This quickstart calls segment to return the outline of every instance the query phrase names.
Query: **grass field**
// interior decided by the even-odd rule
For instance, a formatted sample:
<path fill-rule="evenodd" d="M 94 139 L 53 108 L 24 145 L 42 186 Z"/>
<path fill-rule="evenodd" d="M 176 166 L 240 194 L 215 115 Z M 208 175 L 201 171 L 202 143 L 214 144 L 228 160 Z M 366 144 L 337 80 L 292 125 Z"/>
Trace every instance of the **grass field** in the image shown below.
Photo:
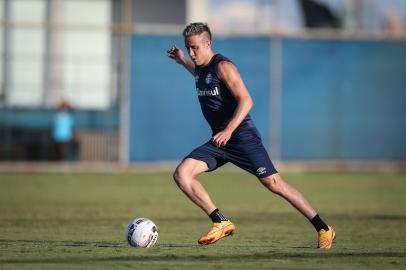
<path fill-rule="evenodd" d="M 326 251 L 316 249 L 316 233 L 310 224 L 288 204 L 278 197 L 265 190 L 254 178 L 245 173 L 219 172 L 204 175 L 201 179 L 219 208 L 237 224 L 237 235 L 223 240 L 214 245 L 201 247 L 196 242 L 197 238 L 209 229 L 210 222 L 200 209 L 191 204 L 177 188 L 169 173 L 68 174 L 42 173 L 0 173 L 0 269 L 237 269 L 406 269 L 406 174 L 327 173 L 284 174 L 285 178 L 299 188 L 327 221 L 335 227 L 338 235 L 336 243 L 332 250 Z M 126 242 L 124 236 L 125 226 L 130 219 L 141 216 L 148 217 L 155 221 L 159 228 L 158 244 L 152 249 L 132 249 Z"/>

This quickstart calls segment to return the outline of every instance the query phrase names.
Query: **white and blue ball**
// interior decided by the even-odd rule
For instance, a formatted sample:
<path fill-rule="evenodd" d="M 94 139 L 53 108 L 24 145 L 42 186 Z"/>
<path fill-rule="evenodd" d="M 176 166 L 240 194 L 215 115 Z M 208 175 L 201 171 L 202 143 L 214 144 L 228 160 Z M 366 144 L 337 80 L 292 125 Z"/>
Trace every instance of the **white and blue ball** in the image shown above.
<path fill-rule="evenodd" d="M 154 222 L 149 219 L 145 218 L 136 218 L 128 223 L 126 230 L 126 238 L 129 244 L 134 247 L 149 248 L 154 246 L 158 239 L 158 229 Z"/>

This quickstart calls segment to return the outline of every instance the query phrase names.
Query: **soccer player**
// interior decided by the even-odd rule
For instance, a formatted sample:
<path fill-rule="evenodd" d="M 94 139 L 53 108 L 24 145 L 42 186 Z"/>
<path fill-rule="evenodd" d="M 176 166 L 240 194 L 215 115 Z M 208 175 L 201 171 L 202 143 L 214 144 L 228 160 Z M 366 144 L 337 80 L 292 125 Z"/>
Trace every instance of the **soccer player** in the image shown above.
<path fill-rule="evenodd" d="M 187 197 L 207 214 L 213 222 L 212 227 L 209 232 L 202 236 L 197 242 L 202 245 L 212 244 L 225 237 L 231 235 L 235 232 L 236 227 L 214 204 L 206 190 L 197 179 L 198 175 L 204 172 L 213 171 L 226 163 L 230 162 L 256 176 L 264 186 L 272 192 L 279 195 L 285 199 L 311 222 L 318 233 L 318 247 L 324 249 L 330 249 L 335 236 L 335 230 L 326 224 L 300 192 L 295 188 L 283 180 L 274 167 L 263 145 L 259 134 L 249 113 L 253 105 L 251 97 L 235 65 L 228 59 L 222 55 L 213 53 L 211 32 L 208 25 L 204 23 L 191 23 L 184 29 L 183 34 L 186 48 L 191 60 L 188 59 L 180 48 L 174 46 L 167 51 L 167 56 L 176 61 L 195 77 L 197 94 L 203 114 L 212 129 L 212 136 L 210 140 L 194 150 L 182 160 L 174 172 L 174 180 Z"/>

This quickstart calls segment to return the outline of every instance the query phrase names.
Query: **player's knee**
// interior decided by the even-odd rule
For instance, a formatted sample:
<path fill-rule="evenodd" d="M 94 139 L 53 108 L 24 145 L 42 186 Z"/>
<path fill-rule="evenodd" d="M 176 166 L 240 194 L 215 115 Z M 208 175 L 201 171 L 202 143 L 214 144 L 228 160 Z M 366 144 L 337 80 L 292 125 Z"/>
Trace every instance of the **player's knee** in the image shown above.
<path fill-rule="evenodd" d="M 188 183 L 188 178 L 186 170 L 185 170 L 180 167 L 178 167 L 173 174 L 173 178 L 175 182 L 178 186 L 179 188 L 183 190 L 187 187 Z"/>
<path fill-rule="evenodd" d="M 179 169 L 176 169 L 173 174 L 174 175 L 172 175 L 175 182 L 179 187 L 179 183 L 181 182 L 181 175 L 179 171 L 177 170 Z"/>
<path fill-rule="evenodd" d="M 283 195 L 284 191 L 284 185 L 283 180 L 276 176 L 276 175 L 272 175 L 265 178 L 261 179 L 262 184 L 269 190 L 274 193 L 278 194 Z"/>

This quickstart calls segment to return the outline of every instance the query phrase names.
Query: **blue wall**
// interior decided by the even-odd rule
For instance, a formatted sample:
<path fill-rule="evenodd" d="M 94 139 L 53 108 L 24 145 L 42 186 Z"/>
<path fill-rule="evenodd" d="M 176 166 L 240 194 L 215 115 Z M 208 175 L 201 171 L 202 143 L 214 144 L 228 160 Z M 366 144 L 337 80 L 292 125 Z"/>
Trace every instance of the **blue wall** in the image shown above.
<path fill-rule="evenodd" d="M 282 151 L 281 156 L 282 160 L 331 159 L 406 159 L 406 43 L 350 41 L 302 40 L 284 40 L 283 47 L 283 80 L 282 103 Z"/>
<path fill-rule="evenodd" d="M 329 40 L 284 39 L 282 43 L 282 68 L 281 127 L 280 156 L 282 160 L 361 159 L 383 159 L 406 160 L 406 104 L 406 42 L 351 41 Z M 183 39 L 177 36 L 134 35 L 132 39 L 131 86 L 130 161 L 179 160 L 196 147 L 210 138 L 210 130 L 201 113 L 199 104 L 195 93 L 194 78 L 181 67 L 166 57 L 166 50 L 173 44 L 183 47 Z M 262 135 L 265 145 L 268 146 L 270 123 L 269 111 L 270 87 L 270 38 L 237 38 L 214 39 L 214 50 L 220 52 L 234 61 L 237 65 L 245 82 L 253 97 L 255 104 L 252 115 Z"/>

